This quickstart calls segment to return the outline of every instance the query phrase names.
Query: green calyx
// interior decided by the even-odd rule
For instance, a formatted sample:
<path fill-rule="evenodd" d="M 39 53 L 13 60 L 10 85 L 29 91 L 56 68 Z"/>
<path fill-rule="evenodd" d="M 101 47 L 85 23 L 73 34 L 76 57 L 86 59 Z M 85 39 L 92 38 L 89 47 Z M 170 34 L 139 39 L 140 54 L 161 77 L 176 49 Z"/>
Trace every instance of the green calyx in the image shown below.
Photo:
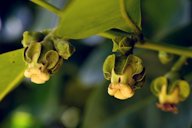
<path fill-rule="evenodd" d="M 23 34 L 23 38 L 22 43 L 23 47 L 28 47 L 31 43 L 36 42 L 40 42 L 45 36 L 43 33 L 39 32 L 31 32 L 25 31 Z"/>
<path fill-rule="evenodd" d="M 103 66 L 103 70 L 104 76 L 107 80 L 111 80 L 111 83 L 109 87 L 108 92 L 109 94 L 113 94 L 116 98 L 120 99 L 125 99 L 130 97 L 133 96 L 135 90 L 140 88 L 143 86 L 145 78 L 145 70 L 143 66 L 142 61 L 139 57 L 133 55 L 125 56 L 116 56 L 115 54 L 111 54 L 113 55 L 108 56 L 105 61 Z M 122 98 L 118 98 L 118 96 L 115 96 L 115 93 L 109 93 L 114 91 L 113 89 L 117 90 L 115 92 L 119 89 L 121 93 L 122 92 L 121 87 L 128 91 L 131 95 L 127 95 L 123 98 L 120 96 Z M 129 88 L 125 88 L 125 84 L 127 87 Z M 117 93 L 120 95 L 118 91 Z M 129 90 L 131 89 L 132 91 Z M 124 94 L 126 94 L 125 92 Z"/>
<path fill-rule="evenodd" d="M 128 52 L 132 52 L 132 50 L 136 41 L 137 40 L 131 39 L 134 37 L 118 37 L 112 40 L 113 42 L 113 47 L 112 51 L 115 52 L 119 52 L 124 55 L 128 53 Z"/>
<path fill-rule="evenodd" d="M 57 38 L 53 40 L 54 44 L 55 47 L 59 55 L 65 59 L 67 59 L 75 52 L 75 48 L 67 41 L 62 39 Z"/>
<path fill-rule="evenodd" d="M 42 32 L 36 32 L 38 33 L 32 32 L 24 32 L 23 37 L 22 43 L 25 49 L 24 55 L 24 59 L 28 66 L 24 74 L 27 78 L 30 78 L 32 82 L 40 84 L 45 82 L 50 79 L 50 74 L 52 74 L 59 70 L 63 63 L 63 59 L 68 59 L 73 53 L 75 51 L 72 45 L 67 41 L 57 38 L 50 34 L 49 35 L 49 31 L 46 31 Z"/>

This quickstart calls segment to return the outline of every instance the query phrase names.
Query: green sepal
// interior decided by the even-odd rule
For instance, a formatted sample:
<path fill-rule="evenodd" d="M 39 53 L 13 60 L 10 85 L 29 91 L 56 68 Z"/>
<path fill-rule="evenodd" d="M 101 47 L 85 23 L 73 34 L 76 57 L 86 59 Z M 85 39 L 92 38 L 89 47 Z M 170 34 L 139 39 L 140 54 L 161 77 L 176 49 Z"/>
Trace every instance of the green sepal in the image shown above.
<path fill-rule="evenodd" d="M 113 47 L 112 52 L 119 52 L 123 54 L 125 54 L 129 51 L 132 50 L 132 44 L 130 43 L 131 41 L 132 40 L 127 37 L 119 37 L 117 38 L 116 38 L 112 40 L 113 42 Z"/>
<path fill-rule="evenodd" d="M 143 68 L 142 72 L 138 74 L 133 75 L 133 79 L 138 82 L 142 81 L 145 77 L 146 75 L 145 68 Z"/>
<path fill-rule="evenodd" d="M 111 79 L 111 75 L 113 68 L 114 70 L 115 64 L 115 54 L 111 54 L 113 55 L 109 55 L 105 60 L 103 66 L 103 74 L 105 78 L 105 79 L 110 80 Z"/>
<path fill-rule="evenodd" d="M 167 85 L 166 86 L 168 85 L 167 78 L 163 76 L 159 77 L 153 80 L 150 87 L 152 93 L 156 96 L 158 96 L 160 92 L 163 85 Z"/>
<path fill-rule="evenodd" d="M 177 86 L 179 88 L 179 92 L 180 100 L 182 101 L 186 99 L 190 94 L 190 86 L 188 82 L 184 80 L 178 80 L 174 82 L 171 86 L 169 92 L 170 94 Z"/>
<path fill-rule="evenodd" d="M 58 62 L 59 60 L 59 56 L 57 52 L 53 50 L 51 50 L 47 52 L 44 56 L 44 61 L 43 62 L 48 70 L 49 70 L 55 67 L 55 66 Z"/>
<path fill-rule="evenodd" d="M 57 51 L 60 56 L 64 58 L 62 59 L 67 59 L 75 52 L 75 48 L 67 41 L 62 39 L 53 39 L 54 44 Z"/>
<path fill-rule="evenodd" d="M 141 81 L 136 82 L 134 86 L 133 85 L 134 90 L 140 89 L 144 86 L 145 80 L 146 77 L 144 76 Z"/>
<path fill-rule="evenodd" d="M 40 58 L 41 50 L 41 44 L 39 43 L 32 43 L 29 45 L 30 46 L 26 48 L 24 54 L 24 60 L 28 63 L 33 63 L 31 62 L 35 63 L 38 62 L 39 56 Z"/>
<path fill-rule="evenodd" d="M 142 73 L 142 72 L 144 69 L 142 62 L 142 60 L 138 57 L 133 55 L 129 55 L 128 58 L 128 64 L 132 66 L 133 72 L 132 76 L 134 76 L 134 75 Z M 144 71 L 143 76 L 145 73 Z"/>
<path fill-rule="evenodd" d="M 162 64 L 166 64 L 172 61 L 173 59 L 173 55 L 165 52 L 164 51 L 160 51 L 158 55 L 159 59 Z"/>
<path fill-rule="evenodd" d="M 31 43 L 36 42 L 40 42 L 42 40 L 44 40 L 42 39 L 46 36 L 40 32 L 33 32 L 25 31 L 23 34 L 23 38 L 22 43 L 23 47 L 28 47 Z"/>
<path fill-rule="evenodd" d="M 55 66 L 51 69 L 50 70 L 51 75 L 52 74 L 57 72 L 59 70 L 63 63 L 63 58 L 60 57 L 59 60 Z"/>

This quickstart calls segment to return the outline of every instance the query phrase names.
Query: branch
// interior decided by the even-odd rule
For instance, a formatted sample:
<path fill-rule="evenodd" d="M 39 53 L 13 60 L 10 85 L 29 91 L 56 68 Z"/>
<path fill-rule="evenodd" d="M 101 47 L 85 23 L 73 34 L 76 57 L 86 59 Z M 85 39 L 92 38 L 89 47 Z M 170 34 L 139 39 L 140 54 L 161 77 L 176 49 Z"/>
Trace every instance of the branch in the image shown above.
<path fill-rule="evenodd" d="M 181 56 L 189 57 L 192 58 L 192 51 L 191 49 L 179 46 L 172 45 L 164 43 L 158 43 L 147 41 L 143 41 L 145 42 L 137 42 L 135 45 L 135 47 L 145 49 L 157 51 L 162 51 L 173 54 Z M 100 36 L 110 39 L 115 39 L 118 35 L 123 36 L 123 34 L 111 31 L 107 32 L 106 32 L 98 34 Z"/>

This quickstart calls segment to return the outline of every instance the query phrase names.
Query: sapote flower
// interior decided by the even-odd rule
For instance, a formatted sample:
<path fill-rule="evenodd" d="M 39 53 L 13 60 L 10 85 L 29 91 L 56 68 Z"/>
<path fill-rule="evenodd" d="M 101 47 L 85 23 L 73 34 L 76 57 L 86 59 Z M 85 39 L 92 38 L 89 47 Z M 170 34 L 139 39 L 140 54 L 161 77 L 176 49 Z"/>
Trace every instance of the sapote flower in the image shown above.
<path fill-rule="evenodd" d="M 31 79 L 31 81 L 35 83 L 40 84 L 44 83 L 49 80 L 51 74 L 55 73 L 60 68 L 62 64 L 64 59 L 66 60 L 67 59 L 71 56 L 75 49 L 72 46 L 68 41 L 48 35 L 45 35 L 49 33 L 46 31 L 42 33 L 38 32 L 37 33 L 33 32 L 24 32 L 23 37 L 22 43 L 25 49 L 24 54 L 24 59 L 28 66 L 24 73 L 24 76 Z"/>
<path fill-rule="evenodd" d="M 178 111 L 177 105 L 181 102 L 183 101 L 189 96 L 190 92 L 190 87 L 188 83 L 184 80 L 177 80 L 170 84 L 168 84 L 168 82 L 167 78 L 162 76 L 157 78 L 152 82 L 151 89 L 154 95 L 158 97 L 159 103 L 157 103 L 157 107 L 164 111 L 170 112 L 177 113 Z"/>
<path fill-rule="evenodd" d="M 103 68 L 104 77 L 108 80 L 112 81 L 111 82 L 109 85 L 108 90 L 109 95 L 114 96 L 115 98 L 123 100 L 131 97 L 135 94 L 135 90 L 140 88 L 143 86 L 145 78 L 145 72 L 144 68 L 142 64 L 142 60 L 139 58 L 133 55 L 129 55 L 128 57 L 124 56 L 117 56 L 113 54 L 107 57 L 104 63 Z"/>

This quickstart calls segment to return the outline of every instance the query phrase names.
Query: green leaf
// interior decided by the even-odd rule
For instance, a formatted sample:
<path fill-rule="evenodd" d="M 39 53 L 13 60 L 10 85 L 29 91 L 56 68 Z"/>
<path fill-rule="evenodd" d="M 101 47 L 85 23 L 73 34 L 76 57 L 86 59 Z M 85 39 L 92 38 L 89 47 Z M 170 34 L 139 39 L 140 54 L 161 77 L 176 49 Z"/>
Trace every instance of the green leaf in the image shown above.
<path fill-rule="evenodd" d="M 128 32 L 133 32 L 123 18 L 120 10 L 120 0 L 112 0 L 105 2 L 107 1 L 99 0 L 74 0 L 71 4 L 67 6 L 67 8 L 62 11 L 62 14 L 60 18 L 61 18 L 57 28 L 56 29 L 56 35 L 65 38 L 71 38 L 75 39 L 84 38 L 106 31 L 113 28 L 119 29 Z M 128 14 L 132 21 L 134 21 L 137 26 L 140 27 L 141 23 L 140 0 L 129 0 L 125 3 L 126 9 L 127 7 Z"/>
<path fill-rule="evenodd" d="M 141 7 L 140 0 L 125 0 L 126 9 L 127 13 L 132 21 L 141 29 L 141 14 L 140 11 L 141 13 L 141 9 L 140 5 Z"/>
<path fill-rule="evenodd" d="M 11 90 L 15 88 L 22 79 L 23 77 L 23 73 L 26 67 L 25 68 L 25 64 L 23 60 L 23 50 L 25 49 L 21 49 L 17 50 L 6 53 L 0 55 L 0 79 L 0 100 L 2 100 Z"/>

